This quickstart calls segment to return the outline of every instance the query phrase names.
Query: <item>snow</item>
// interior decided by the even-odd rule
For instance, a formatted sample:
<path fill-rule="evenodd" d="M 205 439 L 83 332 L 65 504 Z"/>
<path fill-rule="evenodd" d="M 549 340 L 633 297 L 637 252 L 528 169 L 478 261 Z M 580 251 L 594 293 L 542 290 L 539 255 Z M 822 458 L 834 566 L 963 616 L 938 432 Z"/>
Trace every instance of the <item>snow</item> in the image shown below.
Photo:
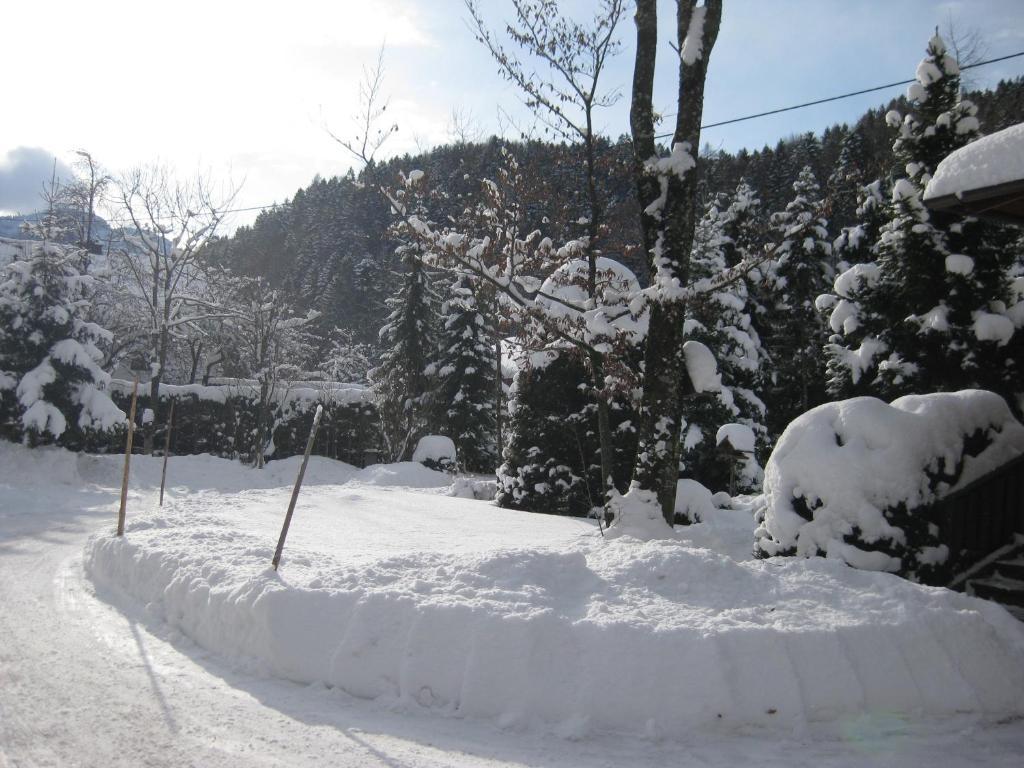
<path fill-rule="evenodd" d="M 412 462 L 421 462 L 432 461 L 436 462 L 448 460 L 452 462 L 456 461 L 456 447 L 451 438 L 441 435 L 428 435 L 421 438 L 418 442 L 412 457 Z"/>
<path fill-rule="evenodd" d="M 1024 180 L 1024 122 L 981 138 L 953 152 L 940 162 L 925 190 L 924 199 L 931 200 L 953 195 L 960 197 L 967 193 L 984 188 Z"/>
<path fill-rule="evenodd" d="M 755 436 L 753 430 L 747 425 L 735 423 L 721 425 L 718 430 L 716 436 L 716 445 L 721 445 L 724 441 L 728 440 L 731 446 L 737 451 L 753 453 L 755 449 Z"/>
<path fill-rule="evenodd" d="M 947 272 L 965 276 L 971 274 L 974 268 L 974 261 L 971 257 L 961 254 L 949 254 L 945 260 L 945 267 Z"/>
<path fill-rule="evenodd" d="M 624 537 L 605 543 L 587 521 L 500 510 L 480 502 L 361 482 L 356 469 L 314 457 L 278 577 L 267 570 L 298 460 L 272 462 L 262 472 L 210 457 L 172 457 L 170 493 L 162 511 L 155 507 L 161 460 L 138 455 L 133 462 L 128 531 L 121 541 L 111 536 L 122 456 L 89 456 L 0 444 L 0 631 L 5 636 L 2 753 L 15 765 L 233 765 L 450 766 L 738 765 L 753 762 L 773 768 L 826 765 L 1015 764 L 1024 736 L 1020 719 L 1024 633 L 1002 608 L 964 595 L 917 586 L 885 574 L 857 572 L 830 561 L 760 562 L 749 558 L 752 511 L 742 504 L 682 530 L 674 539 L 646 543 Z M 84 562 L 96 586 L 83 577 L 82 544 L 92 530 Z"/>
<path fill-rule="evenodd" d="M 639 281 L 630 269 L 614 259 L 599 256 L 595 261 L 597 297 L 592 302 L 587 292 L 588 262 L 583 259 L 571 259 L 558 267 L 541 283 L 536 304 L 549 317 L 560 321 L 567 330 L 572 330 L 575 325 L 583 325 L 583 337 L 600 345 L 620 334 L 635 343 L 647 336 L 648 314 L 643 306 L 635 314 L 630 307 L 631 300 L 640 289 Z"/>
<path fill-rule="evenodd" d="M 414 710 L 492 720 L 505 728 L 551 730 L 580 738 L 592 733 L 657 734 L 669 739 L 703 728 L 779 724 L 789 728 L 882 709 L 940 715 L 965 710 L 1000 716 L 1024 711 L 1024 631 L 1001 610 L 961 595 L 921 588 L 885 574 L 860 573 L 833 561 L 743 562 L 686 542 L 681 536 L 647 542 L 627 535 L 603 541 L 588 521 L 501 510 L 474 501 L 366 485 L 353 478 L 342 484 L 305 488 L 279 574 L 267 568 L 289 489 L 232 495 L 174 493 L 162 509 L 133 509 L 124 538 L 101 532 L 88 543 L 85 569 L 99 587 L 130 598 L 207 649 L 295 682 L 335 686 L 357 697 L 398 702 Z M 968 646 L 979 650 L 957 669 L 947 665 L 947 654 Z"/>
<path fill-rule="evenodd" d="M 700 342 L 693 340 L 689 340 L 683 344 L 683 349 L 688 375 L 696 393 L 721 391 L 722 386 L 721 378 L 717 369 L 717 364 L 713 354 L 707 346 Z"/>
<path fill-rule="evenodd" d="M 675 513 L 693 522 L 700 522 L 712 518 L 717 510 L 711 491 L 694 479 L 679 479 L 677 483 L 677 489 L 675 501 Z"/>
<path fill-rule="evenodd" d="M 980 341 L 995 341 L 999 347 L 1007 344 L 1015 333 L 1015 327 L 1013 321 L 1005 315 L 979 311 L 973 314 L 973 323 L 972 328 L 976 337 Z"/>
<path fill-rule="evenodd" d="M 986 391 L 966 390 L 960 392 L 905 396 L 888 404 L 872 397 L 860 397 L 816 407 L 794 420 L 781 435 L 765 468 L 765 516 L 757 533 L 762 550 L 771 555 L 795 547 L 795 554 L 807 557 L 823 554 L 869 570 L 897 570 L 900 561 L 881 552 L 868 552 L 847 542 L 847 537 L 856 529 L 861 540 L 868 542 L 890 541 L 903 545 L 904 532 L 888 523 L 882 511 L 902 504 L 912 511 L 966 485 L 1024 452 L 1024 427 L 1014 419 L 1002 397 Z M 991 439 L 991 444 L 974 457 L 963 452 L 965 438 L 980 429 Z M 953 485 L 940 481 L 933 489 L 927 472 L 954 475 L 963 466 Z M 794 504 L 804 505 L 813 512 L 810 521 L 800 514 Z"/>
<path fill-rule="evenodd" d="M 682 47 L 680 51 L 680 56 L 685 65 L 691 66 L 703 56 L 703 40 L 707 6 L 697 6 L 692 9 L 692 15 Z"/>

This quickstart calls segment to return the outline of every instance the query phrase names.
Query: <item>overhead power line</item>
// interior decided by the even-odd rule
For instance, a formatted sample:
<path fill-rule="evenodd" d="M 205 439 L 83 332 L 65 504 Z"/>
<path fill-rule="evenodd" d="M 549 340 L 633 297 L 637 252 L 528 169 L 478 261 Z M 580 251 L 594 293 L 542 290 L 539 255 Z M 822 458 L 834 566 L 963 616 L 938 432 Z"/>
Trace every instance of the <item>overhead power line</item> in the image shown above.
<path fill-rule="evenodd" d="M 909 84 L 915 82 L 915 79 L 908 79 L 846 93 L 789 106 L 708 124 L 700 126 L 702 130 L 728 125 L 826 103 Z M 969 69 L 1024 56 L 1024 51 L 962 66 L 961 70 Z M 656 135 L 657 139 L 672 137 L 672 133 Z"/>
<path fill-rule="evenodd" d="M 835 101 L 913 83 L 916 79 L 908 79 L 815 100 L 731 119 L 708 124 L 700 126 L 702 130 L 728 125 Z M 959 69 L 964 70 L 983 66 L 1024 56 L 1024 51 L 1010 54 L 963 66 Z M 237 208 L 220 211 L 224 214 L 266 210 L 282 205 L 282 203 L 271 204 Z M 656 135 L 655 139 L 662 139 L 672 137 L 672 133 Z M 115 220 L 107 220 L 109 224 L 123 225 L 130 222 L 123 222 Z M 157 217 L 162 219 L 171 217 Z"/>

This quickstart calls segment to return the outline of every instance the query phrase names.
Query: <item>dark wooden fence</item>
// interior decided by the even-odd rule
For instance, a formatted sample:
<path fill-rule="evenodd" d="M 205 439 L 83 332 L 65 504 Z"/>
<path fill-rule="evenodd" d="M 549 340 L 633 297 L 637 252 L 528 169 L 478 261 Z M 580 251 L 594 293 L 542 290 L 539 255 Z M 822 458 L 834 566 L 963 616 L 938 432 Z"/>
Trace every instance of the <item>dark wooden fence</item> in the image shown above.
<path fill-rule="evenodd" d="M 951 561 L 955 570 L 962 571 L 985 557 L 995 550 L 1012 542 L 1014 534 L 1024 534 L 1024 454 L 961 489 L 945 497 L 934 505 L 932 518 L 941 528 L 941 539 L 949 547 Z"/>

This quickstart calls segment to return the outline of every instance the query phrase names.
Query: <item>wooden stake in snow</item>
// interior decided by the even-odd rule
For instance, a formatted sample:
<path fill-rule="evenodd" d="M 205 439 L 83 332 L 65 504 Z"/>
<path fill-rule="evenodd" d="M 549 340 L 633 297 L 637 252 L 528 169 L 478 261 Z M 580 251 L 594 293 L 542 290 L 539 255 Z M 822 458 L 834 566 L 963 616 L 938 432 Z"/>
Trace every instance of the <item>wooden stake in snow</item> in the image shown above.
<path fill-rule="evenodd" d="M 323 412 L 322 405 L 318 405 L 314 418 L 304 455 L 292 494 L 275 553 L 271 566 L 277 571 L 282 554 L 283 549 L 305 472 Z"/>
<path fill-rule="evenodd" d="M 166 476 L 173 424 L 174 409 L 175 401 L 172 399 L 168 418 L 165 448 L 163 459 L 159 500 L 159 506 L 162 506 L 164 494 Z"/>
<path fill-rule="evenodd" d="M 125 523 L 126 510 L 127 490 L 135 424 L 138 388 L 138 378 L 135 378 L 133 384 L 132 397 L 128 422 L 124 467 L 117 528 L 117 536 L 123 536 Z"/>

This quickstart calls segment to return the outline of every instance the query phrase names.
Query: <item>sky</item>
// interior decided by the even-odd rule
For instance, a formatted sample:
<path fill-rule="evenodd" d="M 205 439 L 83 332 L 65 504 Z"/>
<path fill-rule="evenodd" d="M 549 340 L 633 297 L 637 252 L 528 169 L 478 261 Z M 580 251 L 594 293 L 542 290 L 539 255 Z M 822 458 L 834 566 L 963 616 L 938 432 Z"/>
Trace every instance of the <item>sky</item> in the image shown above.
<path fill-rule="evenodd" d="M 316 175 L 342 174 L 352 166 L 351 156 L 329 136 L 355 137 L 361 77 L 384 45 L 384 93 L 388 98 L 388 122 L 399 126 L 382 151 L 383 156 L 415 152 L 453 140 L 453 111 L 480 137 L 531 128 L 529 112 L 470 31 L 463 0 L 291 0 L 286 4 L 256 0 L 179 0 L 175 4 L 96 0 L 88 3 L 53 0 L 45 3 L 18 3 L 6 8 L 0 68 L 5 80 L 5 119 L 0 122 L 0 211 L 26 211 L 37 207 L 41 184 L 52 173 L 54 156 L 65 174 L 76 149 L 86 149 L 114 174 L 136 165 L 160 162 L 185 175 L 198 173 L 240 187 L 234 207 L 261 206 L 289 198 Z M 713 122 L 912 77 L 935 25 L 979 32 L 989 58 L 1024 50 L 1024 0 L 724 0 L 722 28 L 710 62 L 704 111 L 705 122 Z M 895 89 L 707 131 L 702 141 L 725 150 L 756 149 L 793 134 L 851 121 L 902 91 Z M 629 14 L 617 30 L 622 47 L 602 79 L 607 88 L 622 93 L 618 103 L 598 114 L 597 129 L 613 137 L 628 132 L 628 94 L 632 73 L 634 27 Z M 672 26 L 674 2 L 659 0 L 660 46 L 655 108 L 674 113 Z M 972 71 L 973 84 L 982 88 L 1024 73 L 1024 57 Z M 510 0 L 480 0 L 484 16 L 499 31 L 511 16 Z M 593 16 L 599 0 L 562 0 L 560 8 L 580 20 Z M 234 214 L 231 227 L 253 220 L 255 211 Z"/>

